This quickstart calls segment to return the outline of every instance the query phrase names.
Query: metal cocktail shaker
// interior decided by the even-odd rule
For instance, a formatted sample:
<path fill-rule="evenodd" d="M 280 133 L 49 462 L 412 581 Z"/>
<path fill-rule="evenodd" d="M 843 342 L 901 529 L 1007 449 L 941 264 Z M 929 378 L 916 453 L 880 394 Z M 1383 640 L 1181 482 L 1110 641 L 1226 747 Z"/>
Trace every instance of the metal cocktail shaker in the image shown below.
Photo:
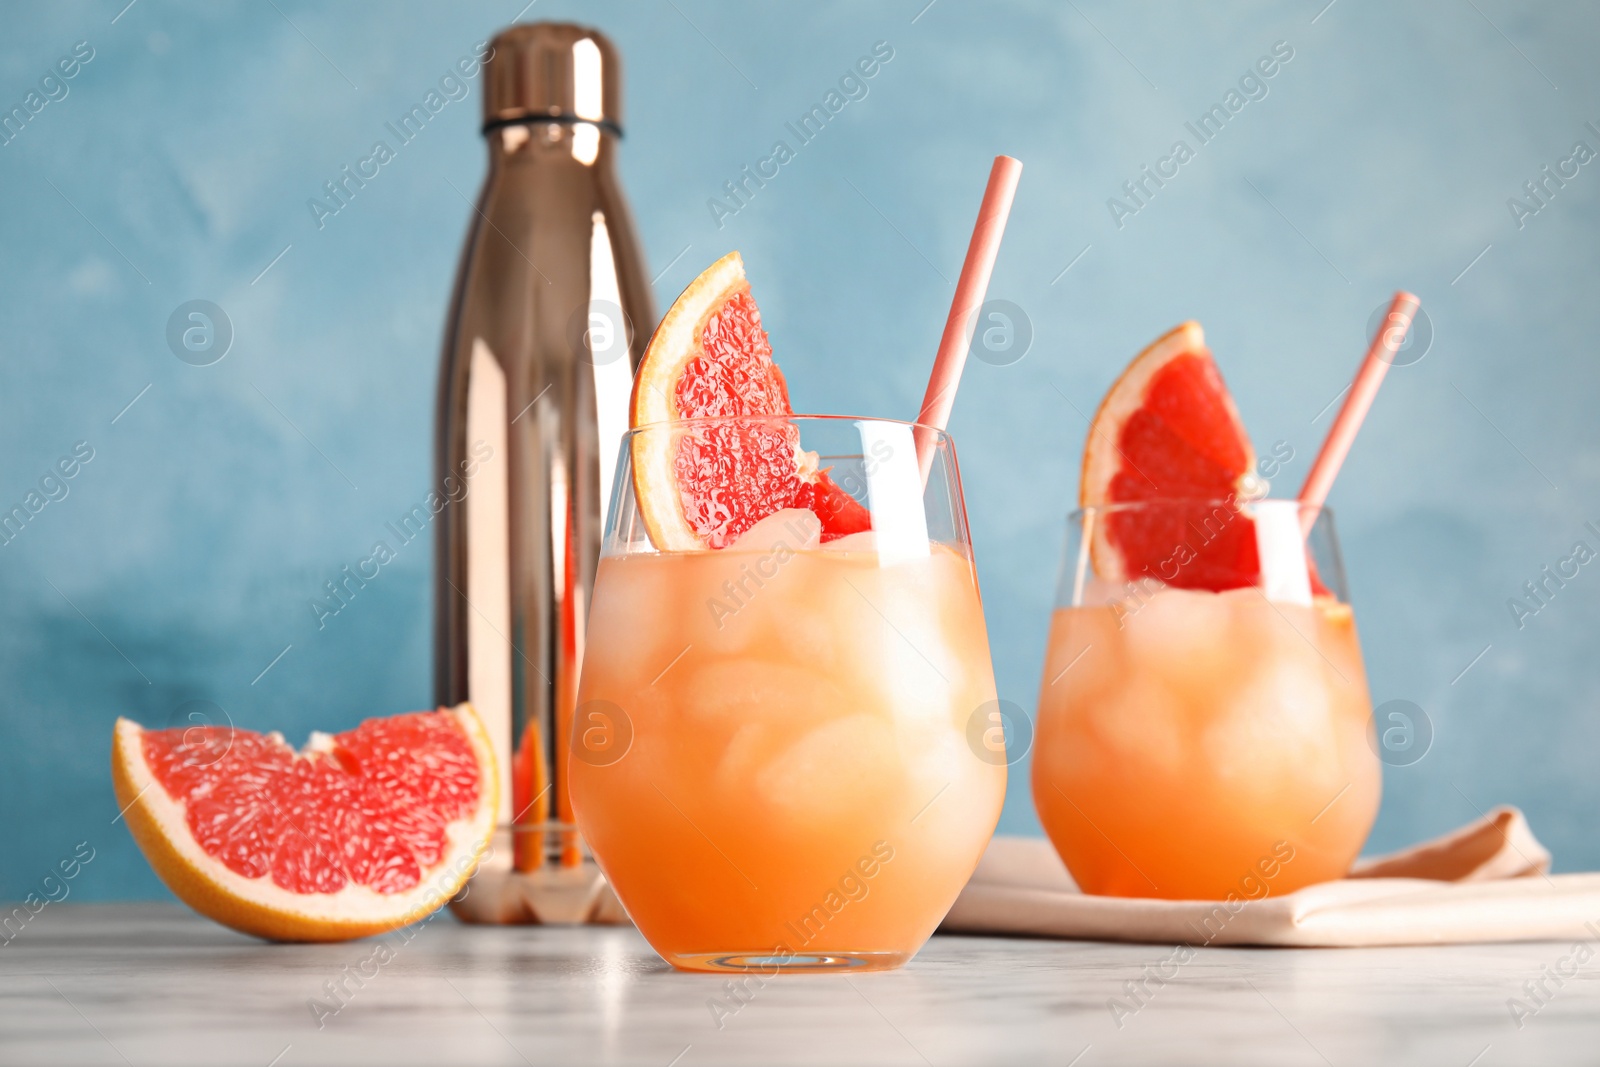
<path fill-rule="evenodd" d="M 604 35 L 573 24 L 541 23 L 510 27 L 497 36 L 483 72 L 489 167 L 460 263 L 444 343 L 436 428 L 436 475 L 454 500 L 436 523 L 435 701 L 444 706 L 470 700 L 495 739 L 502 794 L 495 849 L 454 909 L 461 918 L 486 922 L 582 922 L 610 899 L 574 828 L 564 769 L 587 611 L 617 450 L 627 424 L 632 375 L 655 323 L 651 289 L 613 164 L 621 132 L 621 72 L 617 52 Z"/>

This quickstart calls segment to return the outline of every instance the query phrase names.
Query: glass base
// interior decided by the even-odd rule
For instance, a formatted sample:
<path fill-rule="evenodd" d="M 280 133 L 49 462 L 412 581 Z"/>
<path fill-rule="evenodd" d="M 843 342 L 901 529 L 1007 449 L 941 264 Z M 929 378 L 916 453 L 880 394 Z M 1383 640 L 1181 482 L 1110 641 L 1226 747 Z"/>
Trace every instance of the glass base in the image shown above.
<path fill-rule="evenodd" d="M 878 951 L 855 951 L 777 955 L 767 951 L 746 953 L 663 954 L 663 958 L 677 969 L 694 972 L 752 974 L 771 976 L 778 974 L 868 972 L 894 969 L 904 965 L 913 953 Z"/>

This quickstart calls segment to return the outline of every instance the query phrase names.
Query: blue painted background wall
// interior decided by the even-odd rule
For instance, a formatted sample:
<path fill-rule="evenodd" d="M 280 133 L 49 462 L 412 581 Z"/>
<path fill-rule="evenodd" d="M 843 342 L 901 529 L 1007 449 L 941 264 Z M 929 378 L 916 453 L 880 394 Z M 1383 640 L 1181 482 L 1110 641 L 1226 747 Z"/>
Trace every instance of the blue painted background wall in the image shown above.
<path fill-rule="evenodd" d="M 1600 452 L 1596 446 L 1600 162 L 1587 164 L 1520 221 L 1507 204 L 1582 141 L 1600 151 L 1600 7 L 1501 0 L 1241 2 L 1199 5 L 898 0 L 879 4 L 541 3 L 527 17 L 584 19 L 610 32 L 629 61 L 624 173 L 663 307 L 702 266 L 733 246 L 743 251 L 799 410 L 914 414 L 991 156 L 1008 151 L 1028 165 L 991 294 L 1023 307 L 1036 334 L 1027 358 L 1007 367 L 972 362 L 954 415 L 1002 696 L 1033 708 L 1058 552 L 1089 411 L 1132 353 L 1180 319 L 1200 318 L 1261 452 L 1282 441 L 1295 452 L 1279 488 L 1296 488 L 1366 340 L 1367 317 L 1399 285 L 1420 293 L 1435 333 L 1425 358 L 1393 372 L 1335 491 L 1375 700 L 1413 700 L 1434 722 L 1434 748 L 1416 765 L 1389 769 L 1373 848 L 1387 849 L 1458 824 L 1499 801 L 1524 805 L 1563 870 L 1600 866 L 1593 814 L 1600 792 L 1600 564 L 1584 568 L 1519 629 L 1506 602 L 1600 523 Z M 0 554 L 0 898 L 21 897 L 82 840 L 97 853 L 74 887 L 82 899 L 163 895 L 116 816 L 107 769 L 109 730 L 118 713 L 162 724 L 187 700 L 213 700 L 242 725 L 303 735 L 427 703 L 430 554 L 411 546 L 320 632 L 307 599 L 427 491 L 434 374 L 448 287 L 483 163 L 476 82 L 321 230 L 305 203 L 477 43 L 517 16 L 518 4 L 99 1 L 9 7 L 0 17 L 0 106 L 15 107 L 82 40 L 94 55 L 0 154 L 0 501 L 8 509 L 81 440 L 94 456 Z M 856 101 L 720 229 L 706 203 L 881 40 L 895 53 Z M 1294 56 L 1159 193 L 1119 226 L 1106 202 L 1176 140 L 1280 40 Z M 202 368 L 175 359 L 164 336 L 172 310 L 192 298 L 217 302 L 236 331 L 227 358 Z M 1001 827 L 1037 833 L 1020 767 Z"/>

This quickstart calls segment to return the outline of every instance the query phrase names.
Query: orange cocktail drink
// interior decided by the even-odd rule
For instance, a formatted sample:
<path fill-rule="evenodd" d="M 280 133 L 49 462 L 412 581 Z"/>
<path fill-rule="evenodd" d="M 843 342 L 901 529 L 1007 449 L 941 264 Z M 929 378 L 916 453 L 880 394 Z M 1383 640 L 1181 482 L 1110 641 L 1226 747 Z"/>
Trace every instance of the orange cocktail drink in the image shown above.
<path fill-rule="evenodd" d="M 626 488 L 596 580 L 571 751 L 572 793 L 582 833 L 632 919 L 657 951 L 676 967 L 705 970 L 874 968 L 902 964 L 928 939 L 973 870 L 999 815 L 1005 787 L 1005 759 L 969 741 L 974 721 L 987 726 L 996 698 L 983 615 L 947 443 L 942 440 L 926 497 L 944 508 L 925 507 L 910 426 L 895 423 L 786 418 L 763 421 L 781 435 L 797 430 L 827 458 L 834 480 L 868 490 L 873 529 L 823 540 L 823 524 L 811 509 L 787 508 L 765 517 L 725 547 L 661 551 L 649 542 Z M 644 436 L 704 432 L 662 426 L 632 431 L 631 455 L 646 455 Z"/>
<path fill-rule="evenodd" d="M 702 271 L 663 316 L 638 367 L 595 589 L 570 743 L 571 793 L 579 828 L 623 906 L 655 950 L 679 969 L 765 972 L 894 967 L 908 960 L 931 935 L 976 866 L 1004 802 L 1007 756 L 990 725 L 999 712 L 953 445 L 939 428 L 877 419 L 795 416 L 737 251 Z"/>
<path fill-rule="evenodd" d="M 1131 361 L 1102 400 L 1086 436 L 1077 510 L 1070 519 L 1038 709 L 1032 786 L 1041 824 L 1079 886 L 1087 893 L 1177 899 L 1250 900 L 1345 876 L 1363 845 L 1377 812 L 1381 778 L 1367 684 L 1331 514 L 1316 500 L 1269 500 L 1267 482 L 1295 459 L 1295 448 L 1281 440 L 1259 461 L 1198 324 L 1190 320 L 1160 336 Z"/>
<path fill-rule="evenodd" d="M 1352 609 L 1329 585 L 1342 585 L 1336 557 L 1319 572 L 1303 545 L 1301 509 L 1289 500 L 1214 509 L 1224 523 L 1250 524 L 1256 543 L 1281 544 L 1287 551 L 1259 551 L 1266 577 L 1252 585 L 1219 591 L 1171 586 L 1153 577 L 1115 583 L 1094 577 L 1085 552 L 1082 568 L 1074 568 L 1070 545 L 1094 542 L 1091 531 L 1069 541 L 1069 565 L 1060 605 L 1054 613 L 1038 711 L 1032 790 L 1043 826 L 1079 885 L 1088 893 L 1177 899 L 1250 899 L 1345 876 L 1373 823 L 1380 792 L 1380 764 L 1371 741 L 1371 707 Z M 1325 512 L 1312 525 L 1312 544 L 1331 547 L 1331 526 Z M 1093 509 L 1074 517 L 1079 529 L 1104 525 L 1106 514 Z M 1202 559 L 1202 534 L 1190 532 L 1194 562 Z"/>

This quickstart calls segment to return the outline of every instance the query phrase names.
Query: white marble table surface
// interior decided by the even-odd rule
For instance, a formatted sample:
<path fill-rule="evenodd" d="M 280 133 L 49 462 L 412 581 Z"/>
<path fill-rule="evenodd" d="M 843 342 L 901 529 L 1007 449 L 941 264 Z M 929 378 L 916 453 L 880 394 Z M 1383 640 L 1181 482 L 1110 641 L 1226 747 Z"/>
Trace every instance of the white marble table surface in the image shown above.
<path fill-rule="evenodd" d="M 237 1064 L 282 1067 L 310 1064 L 537 1064 L 618 1063 L 687 1067 L 702 1064 L 1046 1064 L 1080 1067 L 1126 1063 L 1540 1065 L 1600 1062 L 1600 957 L 1576 959 L 1570 945 L 1548 943 L 1365 950 L 1202 950 L 1174 971 L 1170 947 L 939 936 L 900 972 L 851 976 L 794 976 L 768 981 L 733 1012 L 721 978 L 672 973 L 631 928 L 473 928 L 439 917 L 377 964 L 375 941 L 313 946 L 266 945 L 222 929 L 177 905 L 50 905 L 0 949 L 0 1064 Z M 348 969 L 364 977 L 339 1004 L 323 987 Z M 1507 1003 L 1515 996 L 1533 1012 L 1518 1025 Z M 311 999 L 339 1007 L 318 1024 Z M 1531 1000 L 1523 983 L 1542 979 L 1546 992 Z M 1118 1020 L 1108 1005 L 1113 997 L 1134 1011 Z M 1124 985 L 1145 980 L 1140 1008 Z"/>

